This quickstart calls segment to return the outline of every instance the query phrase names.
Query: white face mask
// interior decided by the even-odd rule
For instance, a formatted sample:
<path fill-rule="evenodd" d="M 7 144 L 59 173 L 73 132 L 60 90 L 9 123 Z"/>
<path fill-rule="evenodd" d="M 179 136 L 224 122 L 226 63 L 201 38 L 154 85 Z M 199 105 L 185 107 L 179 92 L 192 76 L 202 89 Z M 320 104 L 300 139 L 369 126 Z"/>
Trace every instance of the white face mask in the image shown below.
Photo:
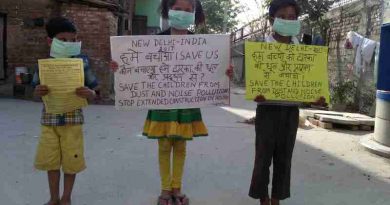
<path fill-rule="evenodd" d="M 296 36 L 300 33 L 301 29 L 301 22 L 298 20 L 286 20 L 278 18 L 275 18 L 273 25 L 273 30 L 277 33 L 282 36 Z"/>
<path fill-rule="evenodd" d="M 169 25 L 175 29 L 184 30 L 188 29 L 189 27 L 195 23 L 195 13 L 185 12 L 186 11 L 169 10 L 168 16 Z"/>
<path fill-rule="evenodd" d="M 81 42 L 66 42 L 59 40 L 56 38 L 54 38 L 51 45 L 50 56 L 56 58 L 68 58 L 70 57 L 79 55 L 81 52 Z"/>

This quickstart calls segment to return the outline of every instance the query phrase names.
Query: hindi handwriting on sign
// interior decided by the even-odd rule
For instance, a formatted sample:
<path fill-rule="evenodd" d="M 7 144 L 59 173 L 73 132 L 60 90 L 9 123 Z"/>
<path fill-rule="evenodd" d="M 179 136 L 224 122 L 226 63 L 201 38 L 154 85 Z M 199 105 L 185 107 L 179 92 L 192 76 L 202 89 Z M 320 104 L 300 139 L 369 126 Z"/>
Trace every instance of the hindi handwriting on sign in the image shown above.
<path fill-rule="evenodd" d="M 297 45 L 273 43 L 255 42 L 245 42 L 245 49 L 246 89 L 246 99 L 252 100 L 259 95 L 263 95 L 266 99 L 276 101 L 301 102 L 314 102 L 320 97 L 325 97 L 329 103 L 329 86 L 327 68 L 327 64 L 328 48 L 320 46 Z"/>
<path fill-rule="evenodd" d="M 45 105 L 46 112 L 54 114 L 61 114 L 73 111 L 88 105 L 86 99 L 81 98 L 76 95 L 76 89 L 84 86 L 84 68 L 82 59 L 66 58 L 60 59 L 44 59 L 38 60 L 39 68 L 39 72 L 40 84 L 48 86 L 50 91 L 48 95 L 43 97 L 43 101 Z"/>
<path fill-rule="evenodd" d="M 208 106 L 225 105 L 229 105 L 230 101 L 230 97 L 229 80 L 225 73 L 230 61 L 230 40 L 228 35 L 196 35 L 174 36 L 158 36 L 123 36 L 111 38 L 111 49 L 113 60 L 119 63 L 119 69 L 115 76 L 116 108 L 121 110 L 136 109 L 161 109 L 184 108 L 194 108 Z"/>

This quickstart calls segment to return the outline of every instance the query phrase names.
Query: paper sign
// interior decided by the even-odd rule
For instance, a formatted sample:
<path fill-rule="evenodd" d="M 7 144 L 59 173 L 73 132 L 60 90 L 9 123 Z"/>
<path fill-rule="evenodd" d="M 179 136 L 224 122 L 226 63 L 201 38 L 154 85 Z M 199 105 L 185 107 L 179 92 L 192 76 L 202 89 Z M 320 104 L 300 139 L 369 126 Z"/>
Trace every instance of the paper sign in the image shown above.
<path fill-rule="evenodd" d="M 329 87 L 327 67 L 327 63 L 328 47 L 316 46 L 257 42 L 245 42 L 245 49 L 246 83 L 246 99 L 252 100 L 259 95 L 263 95 L 267 100 L 297 102 L 314 102 L 321 96 L 325 97 L 329 103 Z"/>
<path fill-rule="evenodd" d="M 88 105 L 86 99 L 81 98 L 76 95 L 76 89 L 84 86 L 84 70 L 83 63 L 82 59 L 66 58 L 61 59 L 44 59 L 38 60 L 39 68 L 39 76 L 41 85 L 46 85 L 49 89 L 49 94 L 43 97 L 43 101 L 45 105 L 46 112 L 54 114 L 61 114 L 73 111 Z"/>
<path fill-rule="evenodd" d="M 182 35 L 172 36 L 155 35 L 153 36 L 131 36 L 111 37 L 111 47 L 112 57 L 119 65 L 119 69 L 115 75 L 115 90 L 116 108 L 120 110 L 135 109 L 162 109 L 185 108 L 195 108 L 216 105 L 228 105 L 230 97 L 229 80 L 226 74 L 230 60 L 230 37 L 227 35 Z"/>

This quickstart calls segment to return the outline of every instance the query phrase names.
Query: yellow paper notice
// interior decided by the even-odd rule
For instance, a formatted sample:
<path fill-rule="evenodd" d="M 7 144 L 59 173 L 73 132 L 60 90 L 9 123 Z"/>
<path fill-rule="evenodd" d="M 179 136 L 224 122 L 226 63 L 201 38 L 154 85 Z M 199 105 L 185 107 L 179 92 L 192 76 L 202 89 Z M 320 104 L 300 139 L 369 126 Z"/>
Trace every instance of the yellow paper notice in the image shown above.
<path fill-rule="evenodd" d="M 329 103 L 329 87 L 327 67 L 328 48 L 321 46 L 295 45 L 291 44 L 270 43 L 257 42 L 246 42 L 245 47 L 246 90 L 246 99 L 253 100 L 257 95 L 262 95 L 268 100 L 276 101 L 299 102 L 313 102 L 323 95 Z"/>
<path fill-rule="evenodd" d="M 39 73 L 40 81 L 41 85 L 46 85 L 49 89 L 49 94 L 43 97 L 44 105 L 45 103 L 46 112 L 54 114 L 61 114 L 73 111 L 88 105 L 86 99 L 81 98 L 76 95 L 76 89 L 84 86 L 84 72 L 83 63 L 82 59 L 64 58 L 62 59 L 46 59 L 38 60 L 39 68 Z"/>

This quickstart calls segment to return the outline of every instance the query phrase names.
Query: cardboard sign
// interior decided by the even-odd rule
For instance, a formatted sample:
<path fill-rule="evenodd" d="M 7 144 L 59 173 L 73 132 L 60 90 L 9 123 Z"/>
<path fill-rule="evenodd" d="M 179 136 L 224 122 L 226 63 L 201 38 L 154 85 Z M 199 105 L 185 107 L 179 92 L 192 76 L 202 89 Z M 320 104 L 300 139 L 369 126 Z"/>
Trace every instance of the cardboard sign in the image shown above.
<path fill-rule="evenodd" d="M 119 69 L 115 75 L 115 88 L 116 108 L 120 110 L 135 109 L 162 109 L 185 108 L 195 108 L 216 105 L 228 105 L 230 97 L 229 80 L 226 74 L 230 60 L 230 37 L 227 35 L 181 35 L 173 36 L 153 35 L 151 36 L 131 36 L 111 37 L 111 45 L 112 57 L 119 65 Z"/>

